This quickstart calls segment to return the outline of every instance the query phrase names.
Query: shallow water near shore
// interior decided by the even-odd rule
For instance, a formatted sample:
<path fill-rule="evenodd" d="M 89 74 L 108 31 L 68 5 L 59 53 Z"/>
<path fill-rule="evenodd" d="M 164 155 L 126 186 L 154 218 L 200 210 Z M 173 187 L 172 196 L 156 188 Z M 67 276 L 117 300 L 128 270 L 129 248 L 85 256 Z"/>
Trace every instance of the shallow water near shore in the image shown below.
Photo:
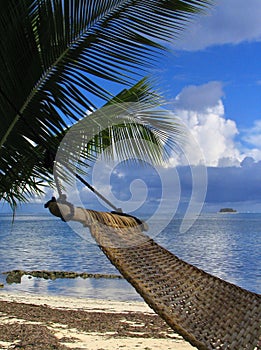
<path fill-rule="evenodd" d="M 0 283 L 4 283 L 3 291 L 53 295 L 61 295 L 105 299 L 128 300 L 141 300 L 140 296 L 128 282 L 122 279 L 107 279 L 83 278 L 49 280 L 24 275 L 20 283 L 7 284 L 3 272 L 18 269 L 29 271 L 35 270 L 66 271 L 111 274 L 119 274 L 93 241 L 88 230 L 81 236 L 75 232 L 65 223 L 59 219 L 44 215 L 18 215 L 12 225 L 12 215 L 0 215 Z M 251 291 L 261 293 L 261 214 L 216 214 L 201 214 L 188 231 L 184 233 L 178 232 L 183 218 L 175 217 L 165 229 L 153 239 L 184 260 L 208 272 Z M 162 222 L 158 221 L 153 224 L 161 226 Z"/>

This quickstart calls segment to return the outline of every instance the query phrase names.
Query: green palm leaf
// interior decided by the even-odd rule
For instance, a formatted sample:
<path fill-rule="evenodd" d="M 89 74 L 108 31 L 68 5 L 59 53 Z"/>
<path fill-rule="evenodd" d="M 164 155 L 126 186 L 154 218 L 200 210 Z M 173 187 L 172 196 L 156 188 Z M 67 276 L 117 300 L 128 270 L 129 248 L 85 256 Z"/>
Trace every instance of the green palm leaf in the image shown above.
<path fill-rule="evenodd" d="M 186 1 L 176 0 L 20 0 L 1 0 L 0 23 L 0 113 L 1 117 L 0 146 L 1 159 L 0 164 L 1 187 L 0 196 L 12 203 L 25 197 L 23 193 L 39 188 L 37 178 L 50 180 L 50 170 L 41 157 L 41 162 L 38 161 L 40 150 L 46 157 L 56 152 L 57 146 L 68 126 L 83 118 L 87 111 L 93 111 L 105 101 L 111 100 L 113 94 L 103 87 L 102 81 L 108 80 L 114 82 L 116 86 L 133 84 L 144 70 L 162 51 L 163 47 L 158 40 L 168 40 L 179 33 L 193 14 L 200 11 L 209 5 L 210 0 Z M 149 128 L 152 133 L 171 123 L 157 117 L 157 128 Z M 157 131 L 157 139 L 163 135 Z"/>
<path fill-rule="evenodd" d="M 91 165 L 103 151 L 103 156 L 110 159 L 115 158 L 118 160 L 132 161 L 135 157 L 138 160 L 146 160 L 151 163 L 163 164 L 165 160 L 169 158 L 169 152 L 175 150 L 175 146 L 181 143 L 184 138 L 185 132 L 179 121 L 164 110 L 158 109 L 162 102 L 162 98 L 150 89 L 150 85 L 146 79 L 142 79 L 141 81 L 129 89 L 125 89 L 101 108 L 82 120 L 78 122 L 69 130 L 59 146 L 59 151 L 55 162 L 62 163 L 68 170 L 68 163 L 70 169 L 74 169 L 73 173 L 81 172 L 81 166 Z M 68 174 L 63 176 L 63 179 L 69 178 Z"/>

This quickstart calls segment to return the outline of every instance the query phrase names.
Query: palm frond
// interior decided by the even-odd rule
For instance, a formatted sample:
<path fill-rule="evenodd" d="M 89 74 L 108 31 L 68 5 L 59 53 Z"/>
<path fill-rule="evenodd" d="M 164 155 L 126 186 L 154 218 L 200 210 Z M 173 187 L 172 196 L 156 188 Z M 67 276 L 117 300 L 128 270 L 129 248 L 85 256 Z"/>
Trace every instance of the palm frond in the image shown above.
<path fill-rule="evenodd" d="M 1 178 L 0 197 L 9 202 L 12 207 L 16 206 L 17 202 L 27 201 L 35 185 L 36 192 L 40 193 L 44 184 L 52 185 L 52 175 L 54 162 L 57 151 L 56 161 L 61 166 L 56 168 L 57 174 L 61 181 L 70 182 L 76 173 L 87 175 L 89 169 L 101 153 L 107 158 L 116 158 L 131 162 L 133 158 L 146 160 L 152 163 L 162 163 L 168 156 L 168 151 L 173 149 L 176 143 L 180 143 L 184 136 L 184 132 L 179 122 L 168 116 L 168 112 L 158 108 L 162 102 L 161 97 L 151 90 L 150 85 L 146 79 L 142 80 L 129 89 L 125 89 L 103 107 L 82 119 L 69 129 L 49 138 L 48 143 L 48 148 L 37 145 L 31 142 L 29 152 L 25 149 L 20 152 L 19 162 L 12 155 L 17 153 L 17 145 L 13 148 L 7 149 L 3 145 L 2 150 L 3 156 L 0 160 Z"/>
<path fill-rule="evenodd" d="M 162 51 L 163 47 L 158 41 L 168 40 L 179 33 L 194 14 L 208 7 L 212 0 L 53 0 L 1 0 L 0 23 L 0 112 L 1 118 L 0 141 L 0 155 L 2 160 L 0 164 L 1 192 L 3 196 L 4 186 L 11 188 L 11 183 L 1 179 L 25 167 L 24 163 L 31 157 L 31 161 L 27 162 L 29 171 L 20 171 L 20 182 L 23 173 L 28 181 L 30 170 L 34 176 L 46 178 L 48 172 L 41 156 L 33 154 L 41 152 L 52 154 L 57 147 L 57 141 L 61 138 L 68 126 L 83 118 L 87 111 L 95 110 L 106 101 L 110 101 L 114 95 L 103 86 L 102 81 L 108 80 L 115 83 L 117 88 L 121 83 L 128 87 L 135 82 L 146 67 L 152 63 Z M 21 187 L 14 185 L 14 193 Z M 37 162 L 33 167 L 33 160 Z"/>
<path fill-rule="evenodd" d="M 129 163 L 136 159 L 138 161 L 146 161 L 153 164 L 163 164 L 168 159 L 171 152 L 184 141 L 185 135 L 185 131 L 179 120 L 167 111 L 159 108 L 162 103 L 162 97 L 151 89 L 150 83 L 145 78 L 129 89 L 125 89 L 101 108 L 81 120 L 72 126 L 60 143 L 56 158 L 56 164 L 59 175 L 63 181 L 71 181 L 71 175 L 81 172 L 83 174 L 87 175 L 89 169 L 96 160 L 98 156 L 106 159 L 113 159 L 122 160 Z"/>

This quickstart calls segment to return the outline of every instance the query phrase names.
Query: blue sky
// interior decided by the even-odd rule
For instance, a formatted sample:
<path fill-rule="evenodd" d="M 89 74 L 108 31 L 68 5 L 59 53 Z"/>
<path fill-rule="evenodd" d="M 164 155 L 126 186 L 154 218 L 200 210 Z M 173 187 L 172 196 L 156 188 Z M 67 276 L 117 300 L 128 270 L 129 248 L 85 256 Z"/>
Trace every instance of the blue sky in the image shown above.
<path fill-rule="evenodd" d="M 261 4 L 260 0 L 217 0 L 215 5 L 204 15 L 196 16 L 193 22 L 181 33 L 180 37 L 169 44 L 170 51 L 151 72 L 161 90 L 163 91 L 168 104 L 166 108 L 170 109 L 186 126 L 198 147 L 189 157 L 189 164 L 184 164 L 183 160 L 174 154 L 169 165 L 164 171 L 164 179 L 173 179 L 173 170 L 176 175 L 178 165 L 180 196 L 185 202 L 191 194 L 191 183 L 185 181 L 189 167 L 199 164 L 199 153 L 203 155 L 207 176 L 207 186 L 203 206 L 204 210 L 215 211 L 221 206 L 229 206 L 234 207 L 240 211 L 248 211 L 261 212 L 261 74 Z M 162 193 L 152 172 L 147 169 L 141 171 L 149 181 L 154 190 L 148 191 L 151 195 L 150 202 L 157 201 L 157 197 Z M 122 190 L 129 180 L 129 170 L 111 171 L 117 179 L 118 196 L 122 195 Z M 95 181 L 102 193 L 109 196 L 112 189 L 116 190 L 115 184 L 106 184 L 103 179 Z M 91 204 L 92 196 L 88 193 L 83 193 L 83 199 Z M 136 182 L 136 189 L 144 185 Z M 122 188 L 119 181 L 123 183 Z"/>
<path fill-rule="evenodd" d="M 171 52 L 161 63 L 157 70 L 159 84 L 165 88 L 166 96 L 172 110 L 181 118 L 197 141 L 205 158 L 205 163 L 208 173 L 208 188 L 205 202 L 206 206 L 215 208 L 222 203 L 234 206 L 244 211 L 261 211 L 261 102 L 261 67 L 260 63 L 261 51 L 261 4 L 259 0 L 250 0 L 246 2 L 241 0 L 219 0 L 206 15 L 197 16 L 194 21 L 171 46 Z"/>
<path fill-rule="evenodd" d="M 261 161 L 261 98 L 261 71 L 260 67 L 261 45 L 261 5 L 259 0 L 250 0 L 246 2 L 239 0 L 218 0 L 213 8 L 205 16 L 197 16 L 194 21 L 172 46 L 172 51 L 163 62 L 159 74 L 161 80 L 160 84 L 166 88 L 168 100 L 177 114 L 201 137 L 201 146 L 206 156 L 207 164 L 217 166 L 219 160 L 226 152 L 231 158 L 231 166 L 246 156 L 251 156 L 257 161 Z M 211 148 L 215 151 L 216 147 L 216 143 L 220 150 L 212 160 L 208 159 L 207 149 Z M 216 137 L 212 141 L 204 137 L 210 129 L 216 127 Z"/>
<path fill-rule="evenodd" d="M 222 206 L 229 206 L 234 207 L 240 211 L 248 211 L 261 212 L 261 67 L 260 63 L 261 53 L 261 5 L 260 0 L 220 0 L 204 15 L 196 16 L 193 21 L 180 36 L 178 40 L 173 41 L 170 45 L 170 52 L 160 61 L 158 65 L 151 73 L 165 96 L 168 103 L 166 107 L 183 121 L 200 149 L 190 155 L 190 166 L 199 163 L 198 153 L 203 154 L 207 175 L 207 185 L 205 201 L 203 205 L 203 210 L 216 211 Z M 189 167 L 173 154 L 173 166 L 178 166 L 181 198 L 187 199 L 191 190 L 191 181 L 185 182 Z M 127 169 L 125 173 L 125 182 L 122 173 L 119 179 L 124 182 L 124 189 L 129 178 Z M 173 179 L 173 170 L 170 166 L 166 171 Z M 147 179 L 153 180 L 152 173 L 148 170 Z M 104 181 L 97 184 L 102 187 Z M 104 190 L 109 194 L 109 188 Z M 155 189 L 159 187 L 154 184 Z"/>

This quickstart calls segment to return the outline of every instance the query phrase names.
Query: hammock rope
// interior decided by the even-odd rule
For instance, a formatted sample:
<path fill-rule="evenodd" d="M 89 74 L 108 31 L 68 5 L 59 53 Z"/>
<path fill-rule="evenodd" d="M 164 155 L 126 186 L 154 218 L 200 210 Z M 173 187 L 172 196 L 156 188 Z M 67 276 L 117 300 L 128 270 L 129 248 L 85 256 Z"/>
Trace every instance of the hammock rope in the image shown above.
<path fill-rule="evenodd" d="M 122 209 L 115 206 L 115 205 L 99 192 L 82 177 L 77 173 L 73 171 L 69 165 L 64 163 L 60 161 L 63 167 L 64 167 L 73 175 L 83 184 L 105 203 L 111 207 L 114 211 L 118 213 L 122 213 Z M 66 196 L 67 195 L 63 194 L 63 189 L 59 179 L 59 177 L 57 169 L 57 161 L 55 161 L 54 164 L 53 168 L 54 178 L 57 190 L 59 195 L 59 200 L 60 198 L 63 202 L 65 197 L 66 200 Z"/>
<path fill-rule="evenodd" d="M 92 235 L 101 249 L 111 262 L 143 298 L 152 309 L 167 322 L 170 327 L 181 335 L 194 346 L 201 350 L 256 350 L 261 348 L 261 295 L 248 291 L 211 275 L 180 259 L 172 253 L 159 245 L 143 232 L 145 228 L 132 217 L 109 213 L 98 212 L 76 207 L 71 220 L 78 221 L 89 228 Z M 71 212 L 67 204 L 60 204 L 54 201 L 49 201 L 47 206 L 53 215 L 60 216 L 66 215 Z"/>

